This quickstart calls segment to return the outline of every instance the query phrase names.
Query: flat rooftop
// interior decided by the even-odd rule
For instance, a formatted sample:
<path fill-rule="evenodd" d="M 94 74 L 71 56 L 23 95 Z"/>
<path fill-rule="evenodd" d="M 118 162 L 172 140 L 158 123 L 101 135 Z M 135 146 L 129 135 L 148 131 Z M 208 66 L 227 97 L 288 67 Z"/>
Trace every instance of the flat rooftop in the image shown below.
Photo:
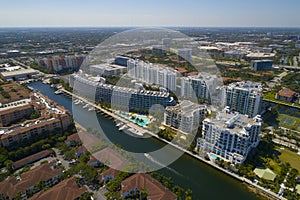
<path fill-rule="evenodd" d="M 20 68 L 19 69 L 8 71 L 1 72 L 2 76 L 5 77 L 15 76 L 19 75 L 28 74 L 37 74 L 37 71 L 33 69 L 29 68 L 30 69 Z"/>
<path fill-rule="evenodd" d="M 216 117 L 212 119 L 205 119 L 206 122 L 208 122 L 212 123 L 225 130 L 225 129 L 230 130 L 230 132 L 237 134 L 246 134 L 248 133 L 244 130 L 248 127 L 252 125 L 261 125 L 261 120 L 260 116 L 257 116 L 253 118 L 250 118 L 246 115 L 240 114 L 237 112 L 229 112 L 226 108 L 222 111 L 218 113 Z"/>
<path fill-rule="evenodd" d="M 194 111 L 201 109 L 206 109 L 206 106 L 204 105 L 197 104 L 187 100 L 183 100 L 185 101 L 181 101 L 181 103 L 175 106 L 171 106 L 167 107 L 167 110 L 180 113 L 186 116 L 192 116 Z"/>
<path fill-rule="evenodd" d="M 0 86 L 3 90 L 0 93 L 0 103 L 3 104 L 4 104 L 20 100 L 24 99 L 28 99 L 30 96 L 31 91 L 25 87 L 19 84 L 15 83 L 7 83 L 9 84 L 2 85 Z M 6 93 L 9 95 L 9 98 L 5 98 L 5 95 L 4 97 L 2 92 Z"/>
<path fill-rule="evenodd" d="M 237 82 L 229 84 L 227 87 L 231 89 L 235 88 L 236 89 L 247 90 L 251 91 L 262 92 L 263 89 L 261 84 L 259 83 L 247 81 L 243 81 L 241 82 Z"/>

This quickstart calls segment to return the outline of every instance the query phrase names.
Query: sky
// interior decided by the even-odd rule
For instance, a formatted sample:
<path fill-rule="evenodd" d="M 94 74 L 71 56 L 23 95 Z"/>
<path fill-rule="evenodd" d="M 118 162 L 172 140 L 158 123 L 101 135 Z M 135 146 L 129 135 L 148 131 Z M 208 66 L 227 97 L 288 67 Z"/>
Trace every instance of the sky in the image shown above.
<path fill-rule="evenodd" d="M 300 27 L 300 0 L 145 0 L 60 0 L 1 0 L 0 7 L 0 27 L 70 27 L 93 26 L 187 26 L 212 27 Z"/>

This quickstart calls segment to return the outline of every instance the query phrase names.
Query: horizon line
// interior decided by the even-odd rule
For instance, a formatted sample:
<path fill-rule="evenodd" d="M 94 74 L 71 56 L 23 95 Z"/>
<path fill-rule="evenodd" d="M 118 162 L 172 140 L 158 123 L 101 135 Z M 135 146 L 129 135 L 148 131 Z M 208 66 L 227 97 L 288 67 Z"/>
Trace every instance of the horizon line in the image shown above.
<path fill-rule="evenodd" d="M 108 25 L 102 26 L 101 25 L 97 26 L 84 25 L 72 26 L 55 25 L 53 26 L 0 26 L 0 29 L 17 28 L 277 28 L 277 29 L 281 28 L 285 28 L 289 29 L 292 28 L 296 29 L 300 28 L 300 26 L 187 26 L 183 25 L 161 26 L 153 26 L 149 25 L 143 26 L 136 25 L 138 26 L 130 25 L 121 25 L 117 26 L 113 25 L 109 26 Z"/>

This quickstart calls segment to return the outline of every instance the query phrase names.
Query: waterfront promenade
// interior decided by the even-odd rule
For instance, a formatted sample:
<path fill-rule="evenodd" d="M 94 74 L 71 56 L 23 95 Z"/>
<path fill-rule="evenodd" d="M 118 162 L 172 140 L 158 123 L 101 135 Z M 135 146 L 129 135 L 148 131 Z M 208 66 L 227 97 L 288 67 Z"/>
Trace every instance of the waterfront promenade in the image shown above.
<path fill-rule="evenodd" d="M 72 93 L 64 89 L 60 89 L 61 91 L 70 96 L 72 96 L 83 101 L 84 102 L 94 107 L 104 114 L 115 119 L 116 120 L 125 123 L 129 128 L 133 128 L 142 133 L 145 134 L 149 135 L 165 143 L 170 145 L 179 150 L 192 157 L 193 158 L 197 159 L 210 166 L 215 168 L 216 169 L 241 182 L 242 183 L 246 184 L 250 187 L 254 188 L 260 191 L 260 192 L 273 199 L 280 200 L 285 200 L 285 198 L 279 196 L 273 192 L 262 187 L 245 178 L 224 169 L 220 167 L 214 163 L 203 158 L 185 149 L 184 149 L 177 145 L 170 142 L 147 130 L 128 120 L 123 118 L 109 110 L 107 110 L 99 106 L 80 96 Z"/>

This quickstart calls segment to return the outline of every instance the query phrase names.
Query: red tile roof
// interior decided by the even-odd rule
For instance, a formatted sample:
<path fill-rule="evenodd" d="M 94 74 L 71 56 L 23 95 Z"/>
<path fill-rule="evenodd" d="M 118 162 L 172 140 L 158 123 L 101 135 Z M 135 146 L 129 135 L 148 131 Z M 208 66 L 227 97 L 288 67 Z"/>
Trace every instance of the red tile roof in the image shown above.
<path fill-rule="evenodd" d="M 278 95 L 283 97 L 290 98 L 295 97 L 293 96 L 297 93 L 293 91 L 288 88 L 282 88 L 278 93 Z"/>
<path fill-rule="evenodd" d="M 43 158 L 45 158 L 49 156 L 54 152 L 50 150 L 45 150 L 40 152 L 39 152 L 30 156 L 24 158 L 13 163 L 13 165 L 14 169 L 18 169 L 23 167 L 28 164 L 30 164 L 39 160 Z"/>
<path fill-rule="evenodd" d="M 146 189 L 148 195 L 147 198 L 153 200 L 173 200 L 177 199 L 177 196 L 155 179 L 150 176 L 151 175 L 138 173 L 138 174 L 133 175 L 123 181 L 122 182 L 122 190 L 121 188 L 122 193 L 129 191 L 130 191 L 136 188 L 140 190 Z"/>
<path fill-rule="evenodd" d="M 67 137 L 67 141 L 81 141 L 81 140 L 79 136 L 76 132 L 75 134 L 73 134 Z"/>
<path fill-rule="evenodd" d="M 80 197 L 83 194 L 87 191 L 87 188 L 83 187 L 80 187 L 79 189 L 78 185 L 77 185 L 74 177 L 72 177 L 70 178 L 65 180 L 56 185 L 50 189 L 44 192 L 45 191 L 42 191 L 29 198 L 29 200 L 73 200 Z"/>
<path fill-rule="evenodd" d="M 54 177 L 58 175 L 62 172 L 61 168 L 52 169 L 52 165 L 53 166 L 55 162 L 50 162 L 52 163 L 46 163 L 39 166 L 31 170 L 20 175 L 20 179 L 18 181 L 16 177 L 12 177 L 4 181 L 0 182 L 0 194 L 2 194 L 11 198 L 15 197 L 20 192 L 24 193 L 26 190 L 42 181 L 47 181 Z"/>

